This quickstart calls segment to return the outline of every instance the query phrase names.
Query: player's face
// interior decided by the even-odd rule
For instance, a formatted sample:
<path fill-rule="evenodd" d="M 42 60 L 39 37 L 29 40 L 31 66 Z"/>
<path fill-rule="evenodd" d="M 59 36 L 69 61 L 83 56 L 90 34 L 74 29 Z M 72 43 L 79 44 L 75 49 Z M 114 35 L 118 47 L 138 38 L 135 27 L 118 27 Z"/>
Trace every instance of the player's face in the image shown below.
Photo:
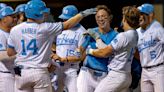
<path fill-rule="evenodd" d="M 145 29 L 148 25 L 149 23 L 149 15 L 141 13 L 139 21 L 140 21 L 140 26 Z"/>
<path fill-rule="evenodd" d="M 24 21 L 25 20 L 24 13 L 19 13 L 18 17 L 19 15 L 18 19 L 18 23 L 20 23 Z"/>
<path fill-rule="evenodd" d="M 125 30 L 123 31 L 127 30 L 127 25 L 124 14 L 122 20 L 122 28 Z"/>
<path fill-rule="evenodd" d="M 96 21 L 100 29 L 101 28 L 103 29 L 110 26 L 110 18 L 107 12 L 103 9 L 102 9 L 98 11 L 97 12 L 95 16 L 96 20 Z"/>
<path fill-rule="evenodd" d="M 12 27 L 16 25 L 17 23 L 17 19 L 18 21 L 17 16 L 15 13 L 14 15 L 6 16 L 5 18 L 5 22 L 8 27 Z"/>

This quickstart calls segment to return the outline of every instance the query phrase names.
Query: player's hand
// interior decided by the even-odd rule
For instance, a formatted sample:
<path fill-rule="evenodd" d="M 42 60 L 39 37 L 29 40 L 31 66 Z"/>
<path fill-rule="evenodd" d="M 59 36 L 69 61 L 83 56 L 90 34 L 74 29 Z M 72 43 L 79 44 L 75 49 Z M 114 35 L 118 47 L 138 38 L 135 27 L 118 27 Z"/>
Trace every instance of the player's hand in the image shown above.
<path fill-rule="evenodd" d="M 91 29 L 88 29 L 87 32 L 83 33 L 83 35 L 89 35 L 96 40 L 100 38 L 100 34 L 97 32 Z"/>
<path fill-rule="evenodd" d="M 51 73 L 55 71 L 56 67 L 55 65 L 51 64 L 48 68 L 49 73 Z"/>
<path fill-rule="evenodd" d="M 60 60 L 61 58 L 56 54 L 52 54 L 51 57 L 52 59 L 56 60 Z"/>
<path fill-rule="evenodd" d="M 96 8 L 89 8 L 91 9 L 87 9 L 85 10 L 80 12 L 80 14 L 84 17 L 88 16 L 89 15 L 96 14 Z"/>

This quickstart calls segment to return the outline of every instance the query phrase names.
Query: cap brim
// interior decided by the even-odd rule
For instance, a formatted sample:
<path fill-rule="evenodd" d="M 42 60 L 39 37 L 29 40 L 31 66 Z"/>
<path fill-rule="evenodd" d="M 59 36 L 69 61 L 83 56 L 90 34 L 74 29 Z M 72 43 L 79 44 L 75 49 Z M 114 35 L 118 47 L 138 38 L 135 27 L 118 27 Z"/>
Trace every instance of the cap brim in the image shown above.
<path fill-rule="evenodd" d="M 58 18 L 63 19 L 70 19 L 71 17 L 63 15 L 62 13 Z"/>
<path fill-rule="evenodd" d="M 46 8 L 41 12 L 44 13 L 50 13 L 50 8 Z"/>

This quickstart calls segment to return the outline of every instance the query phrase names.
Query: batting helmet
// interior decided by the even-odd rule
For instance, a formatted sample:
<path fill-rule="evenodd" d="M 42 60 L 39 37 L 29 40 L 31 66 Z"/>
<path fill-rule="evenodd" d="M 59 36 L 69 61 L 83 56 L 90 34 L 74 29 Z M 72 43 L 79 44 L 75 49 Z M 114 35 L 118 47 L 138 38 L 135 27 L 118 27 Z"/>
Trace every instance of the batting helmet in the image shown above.
<path fill-rule="evenodd" d="M 26 4 L 21 4 L 17 6 L 15 10 L 17 13 L 24 12 L 25 12 L 25 10 Z"/>
<path fill-rule="evenodd" d="M 49 11 L 49 8 L 47 8 L 45 3 L 42 1 L 35 0 L 37 1 L 33 0 L 35 1 L 29 1 L 26 6 L 25 9 L 25 15 L 27 18 L 36 19 L 42 19 L 43 17 L 43 13 Z"/>
<path fill-rule="evenodd" d="M 142 13 L 148 14 L 148 15 L 154 12 L 154 8 L 152 4 L 142 4 L 142 5 L 138 7 L 139 11 Z"/>
<path fill-rule="evenodd" d="M 69 6 L 65 6 L 62 11 L 62 14 L 58 17 L 61 19 L 68 19 L 72 17 L 78 13 L 78 9 L 73 5 L 67 5 Z"/>
<path fill-rule="evenodd" d="M 5 7 L 0 10 L 0 19 L 1 19 L 7 16 L 12 15 L 16 13 L 13 9 L 12 7 L 8 6 Z"/>

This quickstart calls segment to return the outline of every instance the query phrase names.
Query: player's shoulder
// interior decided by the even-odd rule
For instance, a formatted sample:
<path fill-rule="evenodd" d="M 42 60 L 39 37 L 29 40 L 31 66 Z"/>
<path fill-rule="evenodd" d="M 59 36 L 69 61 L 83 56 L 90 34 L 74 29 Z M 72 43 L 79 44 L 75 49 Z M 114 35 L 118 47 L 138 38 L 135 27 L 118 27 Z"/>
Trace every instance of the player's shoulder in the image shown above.
<path fill-rule="evenodd" d="M 163 27 L 158 21 L 154 20 L 150 29 L 159 30 L 163 30 L 164 28 Z"/>
<path fill-rule="evenodd" d="M 81 24 L 78 30 L 79 32 L 83 33 L 87 31 Z"/>
<path fill-rule="evenodd" d="M 112 35 L 117 35 L 118 33 L 118 32 L 111 28 L 110 29 L 109 33 Z"/>
<path fill-rule="evenodd" d="M 26 26 L 25 24 L 27 23 L 23 22 L 22 23 L 15 25 L 17 26 L 12 27 L 11 31 L 14 30 L 18 30 Z"/>
<path fill-rule="evenodd" d="M 8 33 L 6 32 L 1 29 L 0 30 L 0 39 L 6 38 L 4 37 L 10 33 Z"/>

